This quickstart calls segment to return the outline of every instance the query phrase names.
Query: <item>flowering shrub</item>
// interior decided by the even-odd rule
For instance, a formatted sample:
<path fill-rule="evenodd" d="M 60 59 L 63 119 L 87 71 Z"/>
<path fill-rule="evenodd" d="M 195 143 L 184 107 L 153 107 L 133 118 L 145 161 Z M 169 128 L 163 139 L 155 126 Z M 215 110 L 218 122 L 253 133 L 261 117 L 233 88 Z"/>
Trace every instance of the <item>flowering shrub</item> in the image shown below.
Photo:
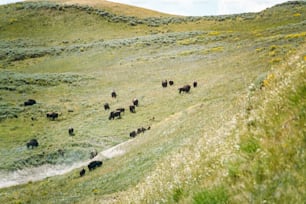
<path fill-rule="evenodd" d="M 286 37 L 287 39 L 298 38 L 306 37 L 306 32 L 302 32 L 300 33 L 296 33 L 287 35 Z"/>
<path fill-rule="evenodd" d="M 300 17 L 302 15 L 300 13 L 296 13 L 292 15 L 295 17 Z"/>

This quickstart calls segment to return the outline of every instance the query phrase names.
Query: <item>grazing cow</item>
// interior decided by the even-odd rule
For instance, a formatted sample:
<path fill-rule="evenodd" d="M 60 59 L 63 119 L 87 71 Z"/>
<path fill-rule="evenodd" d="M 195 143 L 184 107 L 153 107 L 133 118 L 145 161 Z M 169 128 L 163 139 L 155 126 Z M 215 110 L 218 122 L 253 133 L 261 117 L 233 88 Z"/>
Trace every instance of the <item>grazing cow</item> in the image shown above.
<path fill-rule="evenodd" d="M 122 113 L 125 112 L 125 108 L 117 108 L 116 111 L 118 111 Z"/>
<path fill-rule="evenodd" d="M 137 129 L 137 134 L 140 134 L 142 131 L 142 129 L 140 128 Z"/>
<path fill-rule="evenodd" d="M 137 98 L 134 98 L 133 101 L 132 101 L 134 106 L 138 106 L 139 104 L 139 102 Z"/>
<path fill-rule="evenodd" d="M 109 110 L 110 108 L 109 104 L 107 103 L 105 103 L 104 106 L 104 110 Z"/>
<path fill-rule="evenodd" d="M 197 81 L 195 81 L 194 80 L 193 85 L 194 88 L 197 87 Z"/>
<path fill-rule="evenodd" d="M 170 86 L 174 85 L 174 81 L 170 80 L 169 83 Z"/>
<path fill-rule="evenodd" d="M 54 120 L 57 118 L 58 118 L 59 114 L 55 112 L 48 112 L 46 115 L 46 117 L 51 119 Z"/>
<path fill-rule="evenodd" d="M 32 139 L 28 142 L 27 142 L 26 146 L 27 144 L 27 148 L 31 148 L 38 147 L 39 144 L 37 140 L 36 139 Z"/>
<path fill-rule="evenodd" d="M 179 93 L 184 92 L 189 93 L 191 86 L 190 85 L 186 85 L 178 89 L 179 91 Z"/>
<path fill-rule="evenodd" d="M 103 162 L 101 161 L 93 161 L 89 163 L 88 166 L 89 171 L 93 170 L 98 167 L 102 166 Z"/>
<path fill-rule="evenodd" d="M 24 106 L 30 106 L 36 104 L 36 101 L 33 99 L 27 99 L 29 100 L 24 102 Z"/>
<path fill-rule="evenodd" d="M 131 133 L 130 131 L 130 137 L 132 137 L 132 138 L 136 137 L 137 134 L 136 131 L 132 131 Z"/>
<path fill-rule="evenodd" d="M 130 104 L 129 109 L 131 113 L 136 113 L 135 109 L 135 105 L 131 105 Z"/>
<path fill-rule="evenodd" d="M 112 111 L 109 116 L 109 120 L 114 119 L 117 117 L 117 118 L 121 118 L 121 112 L 119 111 Z"/>
<path fill-rule="evenodd" d="M 72 127 L 68 129 L 68 132 L 70 136 L 74 136 L 74 129 Z"/>
<path fill-rule="evenodd" d="M 116 98 L 117 96 L 116 92 L 114 91 L 112 91 L 111 96 L 112 98 Z"/>
<path fill-rule="evenodd" d="M 165 81 L 162 81 L 162 87 L 165 88 L 166 88 L 168 83 L 167 80 L 163 80 Z"/>
<path fill-rule="evenodd" d="M 137 134 L 143 133 L 147 130 L 143 127 L 137 129 Z"/>
<path fill-rule="evenodd" d="M 80 171 L 80 177 L 84 176 L 86 171 L 84 168 Z"/>

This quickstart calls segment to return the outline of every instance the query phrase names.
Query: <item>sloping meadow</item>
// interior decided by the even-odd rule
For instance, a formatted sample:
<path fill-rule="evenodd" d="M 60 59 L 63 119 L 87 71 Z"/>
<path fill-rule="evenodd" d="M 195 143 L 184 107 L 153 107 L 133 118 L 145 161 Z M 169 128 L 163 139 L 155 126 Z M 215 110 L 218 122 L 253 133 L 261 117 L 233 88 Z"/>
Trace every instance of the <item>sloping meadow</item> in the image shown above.
<path fill-rule="evenodd" d="M 269 132 L 269 127 L 262 128 L 263 122 L 256 118 L 262 97 L 268 97 L 266 92 L 278 87 L 278 83 L 283 83 L 282 73 L 291 73 L 294 67 L 303 70 L 305 34 L 305 2 L 289 2 L 266 10 L 260 13 L 210 17 L 154 17 L 143 18 L 115 15 L 111 11 L 84 6 L 37 2 L 25 2 L 0 7 L 2 11 L 0 39 L 0 151 L 2 156 L 0 160 L 0 173 L 37 167 L 47 164 L 54 165 L 70 165 L 90 159 L 92 152 L 100 152 L 121 143 L 129 141 L 118 156 L 107 158 L 99 156 L 94 159 L 103 159 L 102 167 L 90 172 L 86 171 L 83 177 L 79 176 L 80 167 L 63 175 L 0 190 L 0 203 L 42 203 L 103 202 L 134 203 L 177 202 L 185 203 L 226 202 L 240 202 L 272 200 L 274 195 L 263 193 L 264 189 L 271 189 L 265 185 L 265 178 L 270 179 L 270 173 L 264 174 L 255 161 L 249 163 L 253 170 L 245 172 L 244 158 L 259 158 L 257 149 L 268 147 L 269 142 L 261 144 L 256 129 Z M 110 112 L 118 108 L 126 109 L 119 119 L 109 120 Z M 149 129 L 133 138 L 129 137 L 130 132 L 142 127 Z M 135 97 L 140 101 L 135 113 L 130 112 L 129 107 Z M 289 86 L 298 87 L 302 80 L 302 72 L 293 72 L 298 80 Z M 27 148 L 26 143 L 33 138 L 38 139 L 39 147 Z M 178 88 L 187 84 L 191 85 L 190 93 L 179 93 Z M 163 88 L 161 84 L 163 80 L 174 80 L 174 85 Z M 296 54 L 297 58 L 287 70 L 284 64 Z M 47 118 L 46 114 L 52 112 L 59 113 L 57 118 Z M 25 106 L 24 102 L 30 99 L 37 101 L 34 105 Z M 253 187 L 249 182 L 255 175 L 258 186 Z M 104 110 L 104 103 L 110 104 L 110 110 Z M 239 189 L 239 184 L 245 184 L 248 189 Z M 74 130 L 73 136 L 67 132 L 71 126 Z M 118 94 L 116 98 L 111 97 L 112 90 Z M 279 96 L 273 95 L 270 104 Z M 266 115 L 268 121 L 275 115 Z M 199 86 L 191 86 L 195 80 Z M 275 73 L 278 67 L 282 68 L 280 72 Z M 252 137 L 247 136 L 250 130 Z M 291 106 L 285 111 L 290 112 Z M 282 122 L 275 121 L 276 125 Z"/>

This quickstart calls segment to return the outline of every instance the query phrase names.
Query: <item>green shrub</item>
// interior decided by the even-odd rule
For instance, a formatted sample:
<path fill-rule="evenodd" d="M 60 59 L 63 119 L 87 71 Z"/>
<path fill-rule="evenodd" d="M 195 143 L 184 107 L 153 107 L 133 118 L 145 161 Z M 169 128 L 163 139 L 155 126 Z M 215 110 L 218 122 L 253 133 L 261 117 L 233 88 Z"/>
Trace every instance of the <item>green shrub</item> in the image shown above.
<path fill-rule="evenodd" d="M 258 88 L 262 87 L 264 81 L 267 77 L 268 73 L 267 72 L 263 72 L 265 73 L 262 73 L 255 79 L 254 84 L 256 88 Z"/>
<path fill-rule="evenodd" d="M 250 137 L 245 140 L 247 141 L 242 141 L 240 144 L 240 149 L 244 152 L 250 154 L 255 153 L 259 148 L 260 147 L 258 142 L 254 137 Z"/>
<path fill-rule="evenodd" d="M 234 181 L 238 178 L 239 170 L 240 166 L 238 162 L 232 164 L 230 164 L 228 168 L 228 174 L 230 178 Z"/>
<path fill-rule="evenodd" d="M 173 195 L 173 199 L 175 202 L 179 202 L 183 195 L 183 189 L 181 188 L 176 188 L 174 191 Z"/>
<path fill-rule="evenodd" d="M 1 102 L 0 105 L 0 121 L 5 119 L 12 118 L 18 118 L 19 114 L 23 111 L 23 109 L 12 104 Z"/>
<path fill-rule="evenodd" d="M 193 203 L 196 204 L 223 204 L 228 203 L 229 197 L 227 192 L 224 187 L 218 187 L 208 190 L 204 190 L 196 194 L 193 198 Z"/>

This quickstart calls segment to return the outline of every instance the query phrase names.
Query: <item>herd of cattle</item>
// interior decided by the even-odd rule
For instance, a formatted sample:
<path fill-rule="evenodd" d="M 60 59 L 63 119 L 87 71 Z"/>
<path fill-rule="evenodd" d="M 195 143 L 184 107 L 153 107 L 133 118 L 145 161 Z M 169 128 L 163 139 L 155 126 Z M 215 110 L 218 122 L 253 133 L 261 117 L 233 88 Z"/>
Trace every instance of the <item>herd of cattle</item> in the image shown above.
<path fill-rule="evenodd" d="M 125 112 L 125 108 L 118 108 L 115 110 L 110 112 L 108 119 L 110 120 L 119 119 L 121 118 L 121 114 Z M 129 136 L 132 138 L 136 137 L 139 134 L 143 133 L 148 130 L 150 130 L 150 126 L 147 128 L 141 127 L 136 129 L 131 132 L 130 132 Z M 99 161 L 95 160 L 97 161 L 92 161 L 88 164 L 87 168 L 88 166 L 89 171 L 93 170 L 98 167 L 102 166 L 103 162 Z M 134 98 L 131 105 L 129 105 L 129 111 L 132 113 L 136 113 L 136 107 L 140 106 L 139 105 L 139 102 L 137 98 Z M 26 143 L 27 148 L 31 148 L 38 147 L 39 143 L 36 139 L 31 139 L 30 141 Z M 46 117 L 51 120 L 55 120 L 59 117 L 59 113 L 55 112 L 46 112 Z M 178 90 L 180 94 L 184 92 L 189 93 L 191 88 L 192 87 L 188 84 L 178 88 Z M 169 85 L 169 86 L 173 86 L 174 85 L 174 81 L 170 80 L 163 80 L 162 83 L 162 87 L 165 88 Z M 36 102 L 34 99 L 30 99 L 24 102 L 24 106 L 30 106 L 36 104 Z M 74 130 L 71 126 L 68 130 L 68 134 L 71 136 L 74 136 Z M 110 110 L 110 106 L 109 103 L 105 103 L 104 106 L 104 110 L 106 111 Z M 117 93 L 115 91 L 111 91 L 111 95 L 112 99 L 117 97 Z M 86 170 L 83 168 L 80 172 L 81 177 L 85 175 Z M 93 159 L 97 154 L 97 152 L 96 151 L 94 155 L 92 151 L 89 159 Z M 197 87 L 197 83 L 195 80 L 193 83 L 193 87 L 195 88 Z"/>
<path fill-rule="evenodd" d="M 125 108 L 118 108 L 114 111 L 111 111 L 109 115 L 109 120 L 112 120 L 117 118 L 120 119 L 121 117 L 121 113 L 124 113 L 125 112 Z M 136 109 L 135 109 L 139 104 L 139 103 L 138 99 L 134 98 L 132 102 L 133 104 L 129 106 L 129 109 L 131 113 L 136 113 Z M 110 107 L 109 103 L 105 103 L 104 105 L 104 109 L 109 111 Z M 117 95 L 115 91 L 114 90 L 111 94 L 112 97 L 115 98 L 117 97 Z"/>

